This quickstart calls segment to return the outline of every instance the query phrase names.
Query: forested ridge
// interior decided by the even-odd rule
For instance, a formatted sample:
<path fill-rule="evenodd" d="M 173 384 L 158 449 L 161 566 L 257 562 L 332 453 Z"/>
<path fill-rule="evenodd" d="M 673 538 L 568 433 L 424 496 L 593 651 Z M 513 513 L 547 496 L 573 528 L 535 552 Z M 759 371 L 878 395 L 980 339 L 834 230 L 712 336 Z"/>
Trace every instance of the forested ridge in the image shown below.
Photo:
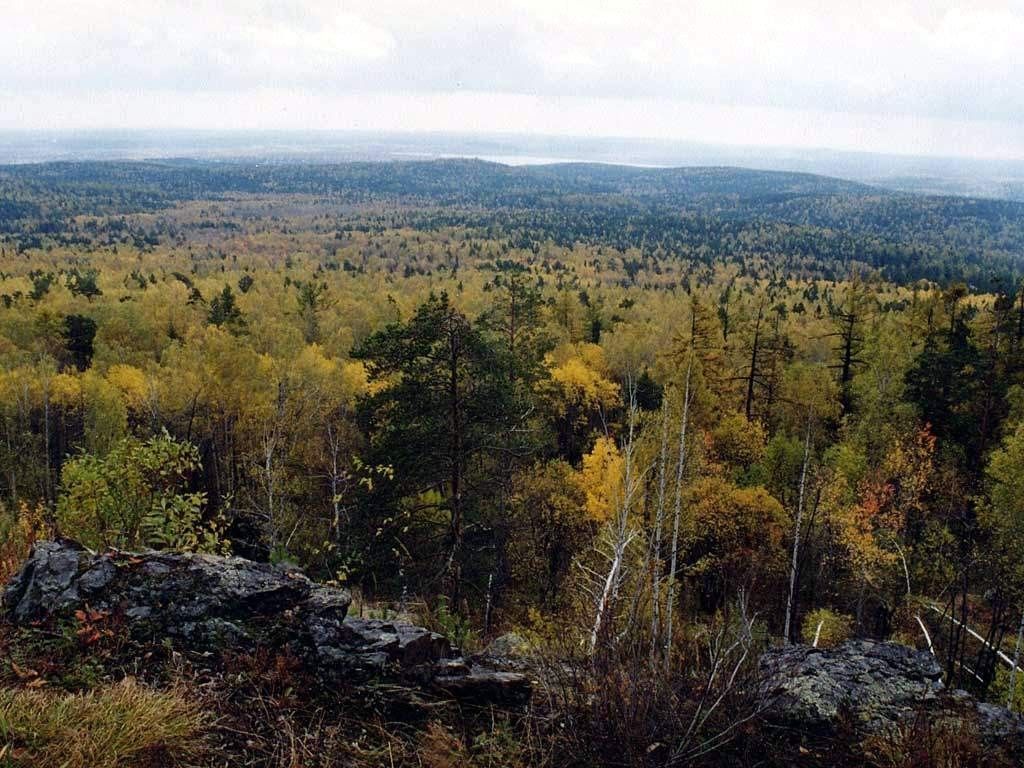
<path fill-rule="evenodd" d="M 254 656 L 224 662 L 265 711 L 303 712 L 305 732 L 232 743 L 251 765 L 278 765 L 286 738 L 340 764 L 380 764 L 400 749 L 409 765 L 754 765 L 770 746 L 776 764 L 920 765 L 895 759 L 920 735 L 909 732 L 870 748 L 833 739 L 830 746 L 774 743 L 758 729 L 757 658 L 764 648 L 802 642 L 828 648 L 850 638 L 887 639 L 938 659 L 947 685 L 1021 710 L 1024 676 L 1014 673 L 1024 621 L 1024 204 L 896 194 L 823 177 L 720 169 L 638 169 L 588 165 L 512 168 L 474 161 L 327 165 L 182 162 L 54 164 L 0 168 L 0 571 L 13 573 L 34 540 L 64 535 L 92 548 L 200 550 L 301 567 L 315 579 L 352 589 L 361 610 L 386 618 L 412 615 L 469 652 L 508 632 L 546 664 L 547 695 L 537 709 L 489 714 L 451 730 L 367 718 L 358 738 L 331 736 L 294 696 L 295 660 Z M 98 683 L 97 657 L 110 664 L 122 648 L 113 617 L 84 613 L 42 645 L 61 660 L 47 666 L 26 650 L 0 678 L 11 685 L 37 679 L 78 691 Z M 965 759 L 985 752 L 965 737 L 949 748 Z M 181 660 L 169 654 L 161 675 L 181 674 Z"/>
<path fill-rule="evenodd" d="M 374 203 L 442 209 L 431 215 L 419 210 L 415 226 L 457 225 L 496 229 L 522 246 L 550 242 L 569 247 L 579 242 L 637 249 L 646 257 L 669 255 L 701 260 L 751 254 L 787 259 L 813 257 L 815 270 L 828 277 L 839 277 L 854 264 L 878 269 L 895 282 L 967 280 L 985 289 L 996 279 L 1013 280 L 1020 271 L 1018 260 L 1023 244 L 1024 203 L 993 200 L 894 193 L 851 182 L 804 174 L 721 168 L 646 169 L 589 164 L 513 167 L 472 160 L 336 164 L 201 162 L 184 160 L 134 163 L 92 162 L 10 166 L 0 169 L 0 231 L 20 233 L 23 246 L 41 245 L 44 237 L 73 237 L 66 224 L 74 216 L 157 212 L 186 201 L 236 195 L 287 194 L 322 196 L 339 204 L 362 205 Z"/>

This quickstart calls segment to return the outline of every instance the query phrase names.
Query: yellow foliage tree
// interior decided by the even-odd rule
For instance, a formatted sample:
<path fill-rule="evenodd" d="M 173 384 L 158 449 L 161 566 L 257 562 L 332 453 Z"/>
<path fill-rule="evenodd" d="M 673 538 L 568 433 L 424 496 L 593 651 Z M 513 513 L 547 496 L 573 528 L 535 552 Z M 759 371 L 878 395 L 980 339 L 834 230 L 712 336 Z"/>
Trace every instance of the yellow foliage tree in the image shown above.
<path fill-rule="evenodd" d="M 783 505 L 762 487 L 740 488 L 719 477 L 707 477 L 695 483 L 690 493 L 689 514 L 685 530 L 684 549 L 690 575 L 703 580 L 705 593 L 722 599 L 733 587 L 746 586 L 750 580 L 766 581 L 780 576 L 784 570 L 785 551 L 781 541 L 788 521 Z"/>
<path fill-rule="evenodd" d="M 581 343 L 570 345 L 563 345 L 550 354 L 547 359 L 551 372 L 552 379 L 566 403 L 572 403 L 587 409 L 606 407 L 618 401 L 620 391 L 619 385 L 607 378 L 609 371 L 603 350 L 599 345 L 588 343 Z"/>
<path fill-rule="evenodd" d="M 604 522 L 611 518 L 617 506 L 621 501 L 624 465 L 624 460 L 614 440 L 606 436 L 601 436 L 596 441 L 591 451 L 583 457 L 580 475 L 586 498 L 585 508 L 589 517 L 598 522 Z"/>
<path fill-rule="evenodd" d="M 591 343 L 563 344 L 545 357 L 551 376 L 550 408 L 555 417 L 560 450 L 574 463 L 578 461 L 587 437 L 602 421 L 602 414 L 620 402 L 620 386 L 609 378 L 610 373 L 601 347 Z"/>
<path fill-rule="evenodd" d="M 123 364 L 115 364 L 110 367 L 106 376 L 108 382 L 116 388 L 121 395 L 129 411 L 138 412 L 144 408 L 149 396 L 149 383 L 144 372 L 135 366 Z"/>

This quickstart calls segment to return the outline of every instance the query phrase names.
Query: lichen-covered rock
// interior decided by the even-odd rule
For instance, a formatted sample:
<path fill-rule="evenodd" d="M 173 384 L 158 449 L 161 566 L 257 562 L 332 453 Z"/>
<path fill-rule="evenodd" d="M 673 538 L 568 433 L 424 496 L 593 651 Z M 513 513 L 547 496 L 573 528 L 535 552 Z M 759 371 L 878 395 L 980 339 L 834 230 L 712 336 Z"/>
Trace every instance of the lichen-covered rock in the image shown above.
<path fill-rule="evenodd" d="M 537 661 L 527 640 L 518 634 L 510 632 L 499 636 L 494 639 L 479 653 L 473 657 L 473 661 L 479 664 L 498 671 L 505 672 L 528 674 L 536 671 Z"/>
<path fill-rule="evenodd" d="M 515 632 L 510 632 L 494 638 L 486 647 L 484 653 L 489 656 L 497 658 L 524 657 L 530 655 L 530 646 L 527 640 Z"/>
<path fill-rule="evenodd" d="M 347 617 L 351 597 L 345 590 L 317 585 L 298 570 L 231 557 L 191 553 L 106 551 L 95 555 L 70 540 L 38 542 L 25 564 L 3 592 L 4 611 L 18 624 L 67 616 L 84 607 L 122 616 L 133 638 L 158 642 L 169 639 L 187 650 L 254 647 L 287 648 L 305 658 L 323 680 L 355 684 L 382 677 L 480 701 L 522 701 L 530 686 L 524 676 L 498 672 L 462 661 L 444 637 L 413 624 Z"/>
<path fill-rule="evenodd" d="M 805 727 L 827 728 L 842 715 L 852 716 L 868 727 L 894 722 L 912 713 L 927 701 L 934 699 L 943 688 L 941 669 L 932 655 L 895 644 L 863 640 L 847 642 L 832 650 L 819 649 L 803 645 L 795 645 L 768 651 L 761 660 L 765 697 L 771 702 L 772 712 L 780 719 L 791 720 Z"/>
<path fill-rule="evenodd" d="M 979 702 L 963 691 L 947 691 L 943 684 L 941 667 L 932 655 L 895 643 L 859 640 L 844 643 L 833 649 L 819 649 L 801 645 L 770 649 L 760 660 L 766 719 L 805 735 L 830 737 L 840 728 L 852 728 L 862 736 L 890 733 L 922 716 L 951 727 L 970 729 L 983 742 L 994 746 L 1014 760 L 1024 759 L 1024 718 L 1001 707 Z"/>

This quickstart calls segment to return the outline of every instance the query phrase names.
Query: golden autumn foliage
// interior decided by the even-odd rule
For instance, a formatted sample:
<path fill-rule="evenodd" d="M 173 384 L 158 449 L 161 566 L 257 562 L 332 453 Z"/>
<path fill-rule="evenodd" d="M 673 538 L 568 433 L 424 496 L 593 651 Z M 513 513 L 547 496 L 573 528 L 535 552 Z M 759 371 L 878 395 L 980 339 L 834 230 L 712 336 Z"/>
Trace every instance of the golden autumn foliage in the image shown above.
<path fill-rule="evenodd" d="M 580 473 L 580 481 L 586 495 L 586 510 L 589 517 L 596 522 L 604 522 L 611 518 L 622 501 L 623 487 L 624 459 L 613 438 L 606 436 L 597 437 L 591 451 L 584 456 Z"/>
<path fill-rule="evenodd" d="M 106 376 L 107 380 L 116 388 L 121 395 L 126 405 L 130 411 L 136 412 L 142 409 L 148 399 L 150 389 L 148 380 L 144 372 L 135 366 L 123 364 L 115 364 L 108 369 Z"/>
<path fill-rule="evenodd" d="M 588 546 L 599 521 L 589 507 L 590 496 L 581 473 L 562 461 L 540 462 L 518 474 L 513 481 L 514 494 L 510 500 L 510 505 L 518 532 L 512 543 L 511 562 L 512 576 L 519 590 L 545 609 L 551 609 L 559 600 L 562 584 L 568 575 L 573 561 Z"/>
<path fill-rule="evenodd" d="M 34 535 L 33 514 L 59 519 L 70 535 L 100 545 L 129 529 L 117 486 L 149 487 L 125 475 L 124 445 L 166 432 L 194 457 L 178 492 L 205 495 L 174 513 L 194 532 L 222 519 L 237 554 L 297 562 L 318 579 L 338 576 L 386 601 L 408 591 L 430 600 L 446 581 L 463 582 L 457 610 L 477 629 L 491 609 L 488 631 L 501 631 L 533 610 L 586 626 L 598 602 L 582 595 L 585 567 L 605 577 L 610 551 L 623 565 L 622 603 L 642 616 L 645 593 L 674 601 L 676 629 L 744 593 L 776 632 L 792 550 L 798 550 L 793 616 L 802 627 L 817 610 L 858 617 L 852 633 L 866 633 L 873 600 L 890 606 L 913 580 L 913 594 L 939 595 L 942 574 L 973 568 L 956 515 L 982 523 L 980 543 L 1005 552 L 1007 581 L 1024 584 L 1019 566 L 1021 438 L 999 445 L 1019 419 L 1024 353 L 1013 311 L 1020 296 L 973 295 L 845 272 L 846 260 L 816 273 L 812 247 L 782 263 L 775 252 L 754 253 L 748 231 L 727 245 L 743 255 L 719 259 L 698 241 L 652 239 L 635 248 L 604 238 L 569 240 L 509 219 L 462 227 L 416 205 L 385 210 L 339 201 L 325 194 L 255 195 L 179 201 L 163 209 L 79 218 L 69 238 L 40 228 L 40 246 L 26 245 L 20 232 L 0 233 L 0 492 L 17 525 L 3 523 L 19 554 Z M 369 338 L 408 326 L 431 296 L 445 291 L 466 331 L 446 346 L 419 337 L 366 357 L 357 352 Z M 84 270 L 95 271 L 100 294 L 82 296 L 69 288 Z M 449 354 L 469 351 L 474 362 L 465 376 L 449 372 Z M 192 547 L 197 540 L 164 525 L 158 539 Z M 1001 584 L 988 573 L 971 571 L 971 588 Z M 388 355 L 401 363 L 381 376 L 366 373 Z M 630 480 L 628 515 L 621 512 L 628 455 Z M 639 382 L 635 421 L 630 415 L 630 384 Z M 977 440 L 983 417 L 992 419 L 986 443 Z M 680 538 L 673 552 L 677 493 Z M 608 549 L 614 532 L 629 546 Z M 685 461 L 679 459 L 686 412 Z"/>
<path fill-rule="evenodd" d="M 694 576 L 711 577 L 727 582 L 733 581 L 744 575 L 756 575 L 760 578 L 769 578 L 780 571 L 784 562 L 783 534 L 787 524 L 787 515 L 781 504 L 762 487 L 740 488 L 721 478 L 707 477 L 696 481 L 690 491 L 685 530 L 685 549 L 689 572 Z"/>
<path fill-rule="evenodd" d="M 64 408 L 72 409 L 82 406 L 82 389 L 80 376 L 68 373 L 60 373 L 53 377 L 49 383 L 50 398 L 54 404 Z"/>
<path fill-rule="evenodd" d="M 711 448 L 714 458 L 728 465 L 738 467 L 747 466 L 763 460 L 767 440 L 765 430 L 760 421 L 748 421 L 742 413 L 735 412 L 725 415 L 711 431 L 710 436 Z"/>
<path fill-rule="evenodd" d="M 932 471 L 932 463 L 936 442 L 934 436 L 925 428 L 892 444 L 881 465 L 867 468 L 862 477 L 851 479 L 841 471 L 833 471 L 825 487 L 823 502 L 833 510 L 841 539 L 853 568 L 869 581 L 896 565 L 901 557 L 901 544 L 909 515 L 919 513 Z"/>
<path fill-rule="evenodd" d="M 609 379 L 609 371 L 602 348 L 594 343 L 563 344 L 548 356 L 547 361 L 550 368 L 552 380 L 562 401 L 567 405 L 573 405 L 582 409 L 600 409 L 610 407 L 616 403 L 620 395 L 619 385 Z"/>

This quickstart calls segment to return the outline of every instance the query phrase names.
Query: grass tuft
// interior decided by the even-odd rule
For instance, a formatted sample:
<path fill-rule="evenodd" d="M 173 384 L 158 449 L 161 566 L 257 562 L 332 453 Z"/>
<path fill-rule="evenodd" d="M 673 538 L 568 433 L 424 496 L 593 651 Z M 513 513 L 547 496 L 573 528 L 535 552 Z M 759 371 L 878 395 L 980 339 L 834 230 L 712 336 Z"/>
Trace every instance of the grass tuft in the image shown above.
<path fill-rule="evenodd" d="M 57 694 L 36 690 L 0 688 L 0 766 L 46 768 L 118 768 L 166 765 L 175 757 L 194 753 L 205 720 L 198 706 L 178 691 L 154 691 L 128 678 L 119 683 L 80 694 Z"/>

